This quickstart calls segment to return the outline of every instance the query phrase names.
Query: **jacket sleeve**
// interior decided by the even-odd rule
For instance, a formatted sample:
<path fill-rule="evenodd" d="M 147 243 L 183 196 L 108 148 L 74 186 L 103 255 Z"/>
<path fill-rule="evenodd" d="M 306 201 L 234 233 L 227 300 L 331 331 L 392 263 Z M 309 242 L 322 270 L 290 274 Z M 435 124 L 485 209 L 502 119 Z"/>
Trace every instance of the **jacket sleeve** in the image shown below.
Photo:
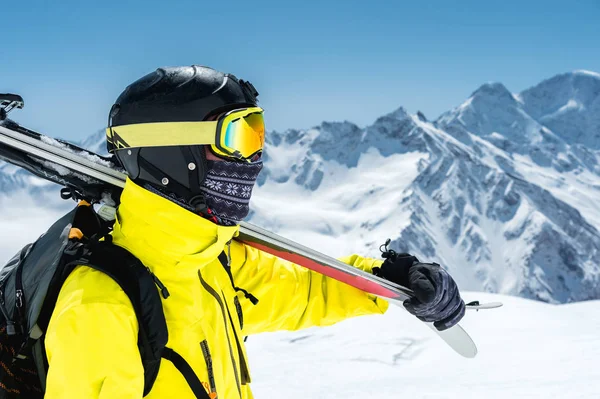
<path fill-rule="evenodd" d="M 138 328 L 137 319 L 131 303 L 126 295 L 114 280 L 102 273 L 81 265 L 70 274 L 62 288 L 48 327 L 45 344 L 49 365 L 45 399 L 67 398 L 108 399 L 140 399 L 143 395 L 144 373 L 137 344 Z"/>
<path fill-rule="evenodd" d="M 283 260 L 244 244 L 232 240 L 230 247 L 231 266 L 235 284 L 253 294 L 259 301 L 255 306 L 247 299 L 241 299 L 244 318 L 244 333 L 249 335 L 268 331 L 289 330 L 297 330 L 309 327 L 331 325 L 347 318 L 363 315 L 384 313 L 388 306 L 387 302 L 348 285 L 305 268 Z M 340 260 L 350 265 L 369 272 L 382 262 L 373 259 L 364 258 L 357 255 L 353 255 Z"/>

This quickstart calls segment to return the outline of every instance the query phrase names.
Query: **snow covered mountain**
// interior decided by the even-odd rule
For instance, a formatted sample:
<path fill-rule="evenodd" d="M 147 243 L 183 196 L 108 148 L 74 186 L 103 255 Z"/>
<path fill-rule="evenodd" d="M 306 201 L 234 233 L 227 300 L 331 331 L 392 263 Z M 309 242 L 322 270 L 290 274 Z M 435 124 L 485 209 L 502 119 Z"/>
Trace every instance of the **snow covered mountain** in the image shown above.
<path fill-rule="evenodd" d="M 583 145 L 596 150 L 600 149 L 600 74 L 586 71 L 580 71 L 570 74 L 560 75 L 545 81 L 538 85 L 521 93 L 519 97 L 524 106 L 524 110 L 534 118 L 542 123 L 566 141 Z M 565 104 L 564 99 L 569 99 Z"/>
<path fill-rule="evenodd" d="M 250 221 L 335 256 L 354 252 L 377 257 L 379 246 L 390 236 L 396 249 L 415 253 L 421 260 L 436 261 L 450 268 L 463 289 L 496 292 L 558 303 L 600 298 L 600 206 L 596 200 L 600 195 L 600 74 L 579 71 L 553 77 L 516 95 L 499 83 L 484 84 L 463 103 L 431 123 L 420 113 L 411 116 L 401 108 L 376 120 L 372 125 L 361 128 L 349 122 L 326 122 L 312 129 L 269 133 L 263 172 L 253 198 L 253 210 Z M 53 189 L 7 165 L 0 166 L 0 187 L 3 193 L 25 192 L 28 198 L 37 198 Z M 103 132 L 98 132 L 85 143 L 94 151 L 102 144 Z M 0 258 L 10 256 L 0 246 Z M 17 201 L 0 198 L 6 205 Z"/>

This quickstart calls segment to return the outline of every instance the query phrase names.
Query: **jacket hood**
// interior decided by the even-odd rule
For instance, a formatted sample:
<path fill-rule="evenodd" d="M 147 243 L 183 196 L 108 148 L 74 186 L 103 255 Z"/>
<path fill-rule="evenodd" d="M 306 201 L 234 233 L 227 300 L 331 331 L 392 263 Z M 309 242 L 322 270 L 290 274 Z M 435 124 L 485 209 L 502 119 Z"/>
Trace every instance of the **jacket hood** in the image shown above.
<path fill-rule="evenodd" d="M 145 264 L 152 264 L 156 267 L 197 268 L 216 259 L 228 242 L 239 233 L 239 226 L 224 226 L 218 225 L 174 203 L 139 186 L 132 181 L 127 179 L 121 198 L 121 203 L 117 212 L 117 216 L 112 234 L 115 244 L 123 247 L 135 254 Z M 189 262 L 192 257 L 195 262 Z"/>

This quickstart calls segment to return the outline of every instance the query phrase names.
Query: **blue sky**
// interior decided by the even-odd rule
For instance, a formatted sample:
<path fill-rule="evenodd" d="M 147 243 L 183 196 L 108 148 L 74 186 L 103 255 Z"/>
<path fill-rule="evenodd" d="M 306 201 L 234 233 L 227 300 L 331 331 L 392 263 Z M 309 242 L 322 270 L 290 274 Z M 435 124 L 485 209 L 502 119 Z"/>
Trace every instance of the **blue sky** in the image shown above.
<path fill-rule="evenodd" d="M 127 84 L 160 66 L 199 64 L 213 67 L 252 81 L 261 93 L 261 105 L 266 109 L 267 129 L 304 128 L 314 126 L 325 120 L 349 120 L 363 126 L 402 105 L 411 113 L 421 110 L 431 119 L 461 102 L 480 85 L 489 81 L 501 81 L 515 93 L 558 73 L 579 69 L 600 71 L 600 1 L 409 1 L 246 1 L 211 2 L 199 1 L 21 1 L 3 2 L 0 12 L 3 40 L 0 50 L 0 92 L 15 92 L 23 95 L 26 102 L 25 110 L 14 112 L 13 117 L 27 126 L 54 136 L 80 139 L 105 126 L 109 107 Z"/>

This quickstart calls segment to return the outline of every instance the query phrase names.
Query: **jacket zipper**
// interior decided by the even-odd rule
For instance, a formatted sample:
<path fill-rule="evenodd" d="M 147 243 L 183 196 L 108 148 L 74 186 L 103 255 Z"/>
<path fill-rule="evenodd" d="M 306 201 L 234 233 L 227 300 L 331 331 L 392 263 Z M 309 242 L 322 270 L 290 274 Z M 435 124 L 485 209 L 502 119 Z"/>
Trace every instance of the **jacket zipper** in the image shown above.
<path fill-rule="evenodd" d="M 236 296 L 234 296 L 234 303 L 238 317 L 239 320 L 240 330 L 243 330 L 244 321 L 243 317 L 243 313 L 241 305 L 239 299 L 236 294 Z"/>
<path fill-rule="evenodd" d="M 207 340 L 203 340 L 200 344 L 205 360 L 207 366 L 209 383 L 210 391 L 208 396 L 212 399 L 218 398 L 215 381 L 211 354 L 209 349 Z"/>
<path fill-rule="evenodd" d="M 25 321 L 25 305 L 26 307 L 22 278 L 23 266 L 25 257 L 29 254 L 29 249 L 26 253 L 22 251 L 20 257 L 19 263 L 16 269 L 15 276 L 15 304 L 17 315 L 16 325 L 20 331 L 20 333 L 25 333 L 26 326 L 24 325 Z"/>
<path fill-rule="evenodd" d="M 243 385 L 250 383 L 251 381 L 247 364 L 241 345 L 240 341 L 237 334 L 235 330 L 234 323 L 228 306 L 225 301 L 225 306 L 227 309 L 227 313 L 229 317 L 230 323 L 231 323 L 238 350 L 238 354 L 240 359 L 240 364 L 242 380 Z"/>
<path fill-rule="evenodd" d="M 198 270 L 198 274 L 200 281 L 202 285 L 215 299 L 221 308 L 222 314 L 230 356 L 235 378 L 236 380 L 236 385 L 241 399 L 242 396 L 240 380 L 240 374 L 238 373 L 237 362 L 236 362 L 232 347 L 227 320 L 225 307 L 222 299 L 219 295 L 203 278 L 201 274 L 200 270 Z M 232 324 L 232 327 L 235 336 L 235 329 Z M 236 338 L 237 341 L 237 335 Z"/>

